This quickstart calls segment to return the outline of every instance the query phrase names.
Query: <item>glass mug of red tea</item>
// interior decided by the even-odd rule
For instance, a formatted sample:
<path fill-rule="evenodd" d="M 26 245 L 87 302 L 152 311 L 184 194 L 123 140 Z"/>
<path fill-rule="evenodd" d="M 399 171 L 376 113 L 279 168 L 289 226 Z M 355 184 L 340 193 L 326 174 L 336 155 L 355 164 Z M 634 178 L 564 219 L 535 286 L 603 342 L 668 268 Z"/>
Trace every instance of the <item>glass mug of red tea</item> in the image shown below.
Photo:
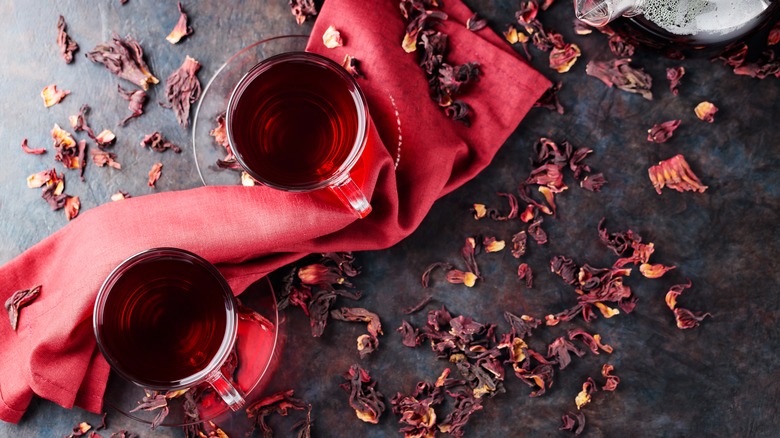
<path fill-rule="evenodd" d="M 250 69 L 234 88 L 229 101 L 226 117 L 226 128 L 230 147 L 240 165 L 252 178 L 269 187 L 292 192 L 309 192 L 327 187 L 361 219 L 371 212 L 371 205 L 356 183 L 350 177 L 350 171 L 356 164 L 365 146 L 368 128 L 368 109 L 364 95 L 354 78 L 336 62 L 316 54 L 305 52 L 289 52 L 267 58 Z"/>
<path fill-rule="evenodd" d="M 98 346 L 112 369 L 124 378 L 147 390 L 162 391 L 176 391 L 204 383 L 208 383 L 234 412 L 246 404 L 243 395 L 222 372 L 221 367 L 229 357 L 236 341 L 238 322 L 236 301 L 228 284 L 216 268 L 198 255 L 177 248 L 156 248 L 141 252 L 127 259 L 113 270 L 100 288 L 94 308 L 93 325 Z"/>

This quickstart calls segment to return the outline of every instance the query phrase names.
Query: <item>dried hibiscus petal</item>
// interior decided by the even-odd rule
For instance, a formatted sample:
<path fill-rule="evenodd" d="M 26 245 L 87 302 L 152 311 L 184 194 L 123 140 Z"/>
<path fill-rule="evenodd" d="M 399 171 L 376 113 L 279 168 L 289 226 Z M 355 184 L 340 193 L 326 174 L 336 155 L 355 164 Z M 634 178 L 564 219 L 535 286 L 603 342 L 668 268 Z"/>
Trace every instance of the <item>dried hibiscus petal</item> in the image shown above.
<path fill-rule="evenodd" d="M 69 116 L 69 122 L 72 128 L 77 132 L 86 131 L 87 135 L 91 138 L 95 137 L 93 130 L 89 126 L 86 121 L 86 115 L 90 112 L 90 107 L 86 104 L 81 106 L 78 114 Z"/>
<path fill-rule="evenodd" d="M 563 83 L 559 81 L 560 82 L 555 83 L 543 93 L 541 97 L 534 103 L 533 107 L 540 107 L 555 111 L 562 115 L 564 114 L 564 109 L 558 97 L 558 93 L 562 87 Z"/>
<path fill-rule="evenodd" d="M 336 320 L 355 322 L 364 322 L 368 323 L 368 335 L 361 335 L 358 339 L 358 348 L 361 359 L 364 358 L 378 347 L 378 336 L 383 334 L 380 320 L 378 315 L 363 308 L 340 308 L 331 311 L 331 317 Z"/>
<path fill-rule="evenodd" d="M 124 39 L 120 38 L 117 34 L 113 34 L 110 42 L 97 45 L 91 52 L 87 53 L 87 58 L 96 63 L 101 63 L 112 73 L 146 90 L 150 84 L 156 84 L 160 81 L 152 74 L 143 58 L 143 51 L 140 45 L 132 37 L 128 36 Z"/>
<path fill-rule="evenodd" d="M 188 26 L 188 19 L 187 15 L 184 11 L 181 2 L 178 2 L 178 9 L 180 13 L 179 19 L 173 30 L 169 34 L 165 39 L 172 44 L 176 44 L 184 37 L 193 34 L 193 29 Z"/>
<path fill-rule="evenodd" d="M 677 307 L 673 310 L 675 317 L 677 327 L 681 329 L 690 329 L 699 326 L 700 322 L 707 317 L 712 316 L 710 313 L 698 312 L 694 312 L 681 307 Z"/>
<path fill-rule="evenodd" d="M 429 287 L 430 277 L 433 271 L 440 268 L 446 270 L 451 270 L 453 266 L 451 264 L 443 262 L 436 262 L 428 265 L 422 275 L 422 285 L 425 289 Z"/>
<path fill-rule="evenodd" d="M 678 88 L 681 80 L 685 73 L 685 68 L 681 66 L 670 68 L 666 68 L 666 76 L 669 81 L 669 86 L 670 90 L 675 96 L 679 94 Z"/>
<path fill-rule="evenodd" d="M 29 154 L 38 155 L 43 154 L 47 151 L 46 150 L 45 148 L 30 148 L 28 145 L 28 139 L 24 138 L 21 143 L 21 147 L 25 153 Z"/>
<path fill-rule="evenodd" d="M 91 150 L 90 153 L 91 153 L 93 162 L 99 167 L 107 165 L 116 169 L 121 169 L 121 164 L 115 161 L 116 157 L 116 154 L 104 151 Z"/>
<path fill-rule="evenodd" d="M 494 252 L 499 252 L 505 248 L 505 240 L 496 240 L 496 238 L 491 236 L 492 237 L 485 237 L 483 240 L 483 245 L 485 252 L 489 253 Z"/>
<path fill-rule="evenodd" d="M 586 74 L 598 78 L 609 87 L 615 86 L 620 89 L 632 93 L 636 93 L 648 100 L 652 100 L 652 77 L 640 68 L 635 68 L 630 65 L 631 59 L 626 58 L 609 61 L 590 61 L 586 67 Z"/>
<path fill-rule="evenodd" d="M 132 197 L 128 192 L 120 191 L 111 196 L 111 201 L 118 201 L 130 198 Z"/>
<path fill-rule="evenodd" d="M 676 268 L 676 266 L 665 266 L 661 264 L 656 264 L 642 263 L 639 268 L 640 272 L 644 277 L 653 279 L 662 277 L 665 273 Z"/>
<path fill-rule="evenodd" d="M 602 367 L 602 376 L 606 378 L 605 385 L 601 389 L 605 391 L 615 391 L 621 379 L 617 376 L 612 374 L 614 370 L 614 366 L 610 364 L 604 364 Z"/>
<path fill-rule="evenodd" d="M 525 338 L 531 336 L 533 330 L 537 328 L 541 323 L 541 321 L 528 315 L 522 315 L 518 317 L 510 312 L 506 311 L 504 315 L 505 320 L 510 324 L 512 335 L 521 338 Z"/>
<path fill-rule="evenodd" d="M 187 128 L 189 124 L 190 105 L 199 99 L 201 92 L 201 85 L 196 75 L 201 67 L 200 63 L 187 55 L 182 65 L 169 76 L 166 81 L 166 103 L 161 103 L 161 107 L 172 109 L 176 116 L 177 121 L 182 127 Z"/>
<path fill-rule="evenodd" d="M 401 326 L 395 331 L 401 332 L 402 340 L 402 344 L 407 347 L 414 348 L 422 344 L 422 339 L 420 335 L 419 329 L 414 328 L 408 321 L 404 320 Z"/>
<path fill-rule="evenodd" d="M 665 297 L 665 301 L 668 307 L 672 310 L 674 310 L 676 306 L 676 301 L 678 296 L 681 295 L 684 290 L 689 288 L 692 286 L 692 282 L 689 279 L 687 284 L 680 284 L 674 285 L 670 288 Z"/>
<path fill-rule="evenodd" d="M 14 331 L 17 329 L 20 310 L 34 301 L 40 294 L 42 286 L 38 285 L 30 289 L 16 291 L 6 300 L 5 307 L 8 313 L 11 326 Z"/>
<path fill-rule="evenodd" d="M 624 40 L 619 34 L 614 34 L 609 37 L 608 41 L 608 45 L 612 53 L 616 56 L 620 58 L 627 58 L 633 56 L 635 50 L 635 46 Z"/>
<path fill-rule="evenodd" d="M 133 118 L 141 116 L 143 113 L 143 106 L 147 98 L 146 92 L 142 90 L 132 90 L 132 91 L 123 89 L 120 85 L 116 86 L 121 97 L 129 102 L 128 107 L 131 112 L 131 114 L 119 122 L 119 126 L 124 126 Z"/>
<path fill-rule="evenodd" d="M 563 337 L 557 337 L 548 347 L 547 358 L 552 360 L 559 365 L 559 369 L 563 369 L 570 364 L 571 360 L 570 353 L 573 353 L 579 357 L 582 357 L 585 353 L 585 351 L 579 349 Z"/>
<path fill-rule="evenodd" d="M 526 287 L 530 289 L 533 285 L 533 273 L 530 267 L 527 263 L 523 263 L 518 266 L 517 276 L 518 274 L 518 279 L 525 279 Z"/>
<path fill-rule="evenodd" d="M 710 123 L 714 123 L 714 114 L 719 110 L 716 106 L 710 102 L 704 101 L 697 105 L 694 109 L 695 114 L 699 119 Z"/>
<path fill-rule="evenodd" d="M 289 4 L 291 8 L 291 11 L 296 20 L 299 25 L 303 24 L 307 19 L 316 16 L 318 12 L 315 4 L 313 0 L 289 0 Z"/>
<path fill-rule="evenodd" d="M 344 44 L 343 40 L 339 31 L 335 28 L 336 27 L 332 25 L 327 28 L 322 37 L 323 43 L 327 48 L 334 48 L 343 46 Z"/>
<path fill-rule="evenodd" d="M 78 196 L 67 196 L 65 200 L 64 209 L 65 214 L 68 221 L 69 221 L 77 217 L 80 209 L 80 201 Z"/>
<path fill-rule="evenodd" d="M 60 14 L 57 24 L 57 44 L 60 50 L 60 53 L 67 65 L 73 61 L 73 53 L 79 49 L 78 44 L 67 34 L 66 30 L 67 26 L 64 17 Z"/>
<path fill-rule="evenodd" d="M 583 412 L 579 412 L 575 414 L 573 413 L 567 413 L 562 416 L 562 424 L 559 430 L 563 430 L 572 432 L 576 435 L 580 435 L 584 430 L 586 422 L 585 417 Z"/>
<path fill-rule="evenodd" d="M 659 195 L 662 190 L 665 186 L 680 192 L 687 191 L 694 191 L 702 193 L 709 187 L 703 185 L 696 175 L 693 173 L 683 155 L 679 154 L 671 158 L 660 162 L 656 165 L 649 168 L 648 172 L 651 182 Z"/>
<path fill-rule="evenodd" d="M 163 164 L 157 161 L 152 167 L 148 174 L 148 187 L 155 187 L 156 183 L 161 175 Z"/>
<path fill-rule="evenodd" d="M 568 43 L 558 47 L 553 47 L 549 55 L 549 67 L 560 73 L 564 73 L 569 71 L 581 54 L 580 48 L 576 44 Z"/>
<path fill-rule="evenodd" d="M 103 148 L 110 145 L 115 142 L 116 138 L 115 134 L 111 130 L 105 129 L 96 135 L 94 139 L 100 148 Z"/>
<path fill-rule="evenodd" d="M 288 409 L 302 410 L 306 410 L 310 413 L 311 409 L 311 405 L 300 399 L 293 397 L 295 392 L 291 389 L 272 394 L 253 403 L 246 409 L 247 418 L 254 424 L 248 435 L 252 435 L 255 428 L 259 427 L 262 431 L 264 436 L 273 436 L 273 431 L 266 422 L 266 417 L 274 413 L 284 416 L 288 414 Z"/>
<path fill-rule="evenodd" d="M 526 231 L 520 231 L 512 236 L 512 248 L 511 252 L 514 258 L 519 258 L 526 253 L 527 246 L 527 235 Z"/>
<path fill-rule="evenodd" d="M 169 149 L 171 149 L 176 153 L 181 153 L 181 148 L 166 139 L 162 135 L 159 131 L 156 131 L 151 134 L 145 136 L 141 141 L 140 145 L 143 147 L 149 147 L 153 150 L 160 153 L 164 152 Z"/>
<path fill-rule="evenodd" d="M 56 84 L 52 84 L 45 87 L 41 92 L 41 96 L 43 100 L 45 107 L 50 107 L 57 104 L 63 100 L 70 92 L 69 90 L 62 90 L 58 89 Z"/>
<path fill-rule="evenodd" d="M 568 336 L 571 341 L 578 337 L 583 343 L 587 345 L 590 350 L 596 355 L 600 354 L 599 349 L 607 353 L 612 353 L 613 349 L 610 345 L 602 343 L 600 335 L 596 334 L 592 335 L 580 329 L 573 329 L 568 331 Z"/>
<path fill-rule="evenodd" d="M 366 78 L 360 70 L 359 71 L 360 65 L 360 61 L 348 54 L 347 54 L 341 64 L 344 69 L 351 75 L 356 78 Z"/>
<path fill-rule="evenodd" d="M 72 433 L 64 438 L 73 438 L 85 436 L 88 431 L 92 429 L 92 426 L 86 422 L 82 422 L 72 428 Z M 89 436 L 91 437 L 95 434 L 94 432 Z"/>
<path fill-rule="evenodd" d="M 675 130 L 679 127 L 681 120 L 671 120 L 660 124 L 656 124 L 648 130 L 648 135 L 647 140 L 651 142 L 658 143 L 665 143 L 673 134 Z"/>
<path fill-rule="evenodd" d="M 475 13 L 467 19 L 466 24 L 466 28 L 471 31 L 477 31 L 483 29 L 487 26 L 487 20 L 481 18 Z"/>
<path fill-rule="evenodd" d="M 61 186 L 58 188 L 59 192 L 55 195 L 59 195 L 64 187 L 62 175 L 57 176 L 56 169 L 52 168 L 52 169 L 39 172 L 29 175 L 27 179 L 27 184 L 28 188 L 39 188 L 45 184 L 51 186 L 57 184 Z"/>
<path fill-rule="evenodd" d="M 130 413 L 136 412 L 142 410 L 150 412 L 153 411 L 158 411 L 151 423 L 151 428 L 154 429 L 162 423 L 169 413 L 168 400 L 166 394 L 156 391 L 151 391 L 145 390 L 145 395 L 142 400 L 134 409 L 130 410 Z"/>
<path fill-rule="evenodd" d="M 775 24 L 770 30 L 767 39 L 767 45 L 772 46 L 778 44 L 780 41 L 780 21 L 775 23 Z"/>
<path fill-rule="evenodd" d="M 602 173 L 595 173 L 597 174 L 588 175 L 583 178 L 580 182 L 580 187 L 586 190 L 594 192 L 599 192 L 602 187 L 608 182 Z"/>
<path fill-rule="evenodd" d="M 456 269 L 451 269 L 453 270 L 448 271 L 446 277 L 447 281 L 453 284 L 463 284 L 468 287 L 473 287 L 475 284 L 478 277 L 474 273 L 461 271 Z"/>
<path fill-rule="evenodd" d="M 591 395 L 598 390 L 596 386 L 595 381 L 591 378 L 589 376 L 582 386 L 582 390 L 578 394 L 575 399 L 575 403 L 578 410 L 580 409 L 591 401 Z"/>
<path fill-rule="evenodd" d="M 342 376 L 348 381 L 340 386 L 350 393 L 349 400 L 350 406 L 354 409 L 357 416 L 360 420 L 368 423 L 377 424 L 385 408 L 384 396 L 378 391 L 375 388 L 377 382 L 371 379 L 368 371 L 356 364 L 352 364 L 348 372 Z"/>

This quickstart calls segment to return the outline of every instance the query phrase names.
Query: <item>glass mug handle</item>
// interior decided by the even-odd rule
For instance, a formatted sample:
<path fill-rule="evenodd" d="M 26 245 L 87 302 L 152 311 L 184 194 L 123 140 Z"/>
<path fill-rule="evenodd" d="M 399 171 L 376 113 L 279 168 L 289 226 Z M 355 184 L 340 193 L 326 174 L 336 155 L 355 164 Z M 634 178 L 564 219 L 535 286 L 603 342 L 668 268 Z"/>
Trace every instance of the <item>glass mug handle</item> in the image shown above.
<path fill-rule="evenodd" d="M 221 370 L 217 369 L 208 376 L 206 380 L 230 408 L 234 412 L 242 408 L 245 404 L 245 399 L 239 390 L 233 386 L 227 378 L 222 374 Z"/>
<path fill-rule="evenodd" d="M 366 197 L 354 181 L 347 174 L 346 178 L 334 183 L 329 186 L 330 190 L 348 207 L 361 219 L 367 216 L 372 210 L 372 208 Z"/>

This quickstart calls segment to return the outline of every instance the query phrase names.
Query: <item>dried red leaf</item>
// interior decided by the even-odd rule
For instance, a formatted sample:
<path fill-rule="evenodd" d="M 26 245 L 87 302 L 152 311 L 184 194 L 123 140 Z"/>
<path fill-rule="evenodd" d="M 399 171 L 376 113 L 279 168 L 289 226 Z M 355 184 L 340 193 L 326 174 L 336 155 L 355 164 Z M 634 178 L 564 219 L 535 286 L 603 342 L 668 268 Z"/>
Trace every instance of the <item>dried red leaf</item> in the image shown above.
<path fill-rule="evenodd" d="M 164 152 L 169 149 L 171 149 L 176 153 L 181 153 L 181 148 L 166 139 L 162 135 L 159 131 L 156 131 L 151 134 L 144 136 L 140 143 L 141 147 L 148 147 L 155 151 L 160 153 Z"/>
<path fill-rule="evenodd" d="M 141 116 L 143 113 L 143 106 L 147 98 L 146 92 L 142 90 L 132 90 L 132 91 L 123 89 L 120 85 L 116 86 L 121 97 L 129 102 L 128 107 L 131 112 L 131 114 L 119 122 L 119 126 L 124 126 L 133 118 Z"/>
<path fill-rule="evenodd" d="M 676 319 L 676 324 L 679 329 L 687 329 L 694 328 L 700 325 L 700 322 L 709 316 L 713 316 L 709 313 L 701 312 L 694 312 L 682 307 L 675 307 L 673 311 Z"/>
<path fill-rule="evenodd" d="M 612 373 L 614 371 L 614 367 L 610 364 L 604 364 L 602 367 L 602 376 L 606 378 L 605 385 L 601 389 L 605 391 L 615 391 L 617 387 L 620 382 L 620 378 Z"/>
<path fill-rule="evenodd" d="M 343 389 L 350 393 L 349 400 L 350 406 L 354 409 L 357 416 L 360 420 L 368 423 L 377 424 L 385 408 L 384 396 L 378 391 L 375 388 L 377 382 L 371 379 L 368 371 L 362 368 L 358 364 L 353 364 L 348 371 L 343 376 L 347 383 L 340 385 Z"/>
<path fill-rule="evenodd" d="M 46 148 L 30 148 L 28 145 L 28 139 L 24 138 L 21 143 L 21 147 L 24 152 L 28 154 L 38 155 L 43 154 L 46 152 Z"/>
<path fill-rule="evenodd" d="M 341 64 L 344 69 L 351 75 L 356 78 L 366 78 L 359 69 L 360 61 L 348 54 L 347 54 Z"/>
<path fill-rule="evenodd" d="M 648 130 L 648 135 L 647 140 L 651 142 L 658 143 L 665 143 L 673 134 L 675 130 L 679 127 L 681 120 L 671 120 L 659 124 L 655 124 L 652 128 Z"/>
<path fill-rule="evenodd" d="M 639 268 L 640 272 L 644 277 L 654 279 L 662 277 L 665 273 L 676 268 L 676 266 L 665 266 L 661 264 L 656 264 L 642 263 Z"/>
<path fill-rule="evenodd" d="M 487 20 L 480 18 L 476 13 L 467 19 L 466 24 L 466 28 L 471 31 L 478 31 L 485 28 L 487 25 Z"/>
<path fill-rule="evenodd" d="M 163 164 L 157 161 L 152 167 L 148 174 L 148 187 L 155 187 L 156 182 L 157 182 L 161 175 Z"/>
<path fill-rule="evenodd" d="M 640 68 L 635 68 L 630 65 L 631 59 L 627 58 L 609 61 L 590 61 L 586 67 L 586 74 L 598 78 L 609 87 L 615 86 L 620 89 L 632 93 L 639 94 L 647 100 L 652 100 L 652 77 Z"/>
<path fill-rule="evenodd" d="M 112 73 L 146 90 L 147 90 L 150 84 L 156 84 L 160 81 L 152 74 L 143 58 L 143 51 L 141 47 L 132 37 L 128 36 L 124 39 L 120 38 L 117 34 L 113 34 L 111 41 L 96 46 L 91 52 L 87 53 L 87 58 L 96 63 L 101 63 Z"/>
<path fill-rule="evenodd" d="M 707 101 L 703 101 L 697 105 L 694 109 L 695 114 L 699 119 L 710 123 L 714 123 L 714 116 L 718 109 L 715 105 Z"/>
<path fill-rule="evenodd" d="M 43 100 L 45 107 L 50 107 L 62 101 L 71 91 L 65 90 L 59 90 L 56 84 L 52 84 L 45 87 L 41 92 L 41 96 Z"/>
<path fill-rule="evenodd" d="M 187 15 L 183 10 L 181 2 L 178 2 L 178 9 L 180 13 L 179 19 L 173 30 L 169 34 L 165 39 L 172 44 L 176 44 L 184 37 L 193 34 L 193 29 L 188 26 L 188 19 Z"/>
<path fill-rule="evenodd" d="M 121 169 L 121 164 L 115 161 L 116 157 L 116 154 L 104 151 L 91 150 L 90 153 L 91 153 L 93 162 L 99 167 L 107 165 L 116 169 Z"/>
<path fill-rule="evenodd" d="M 577 45 L 572 43 L 568 43 L 560 47 L 553 47 L 549 55 L 549 64 L 550 68 L 555 70 L 559 73 L 564 73 L 569 71 L 576 61 L 581 55 L 581 51 Z"/>
<path fill-rule="evenodd" d="M 24 290 L 19 290 L 13 293 L 6 301 L 4 305 L 8 313 L 11 326 L 14 331 L 16 331 L 18 324 L 18 320 L 21 309 L 30 304 L 36 299 L 37 299 L 40 294 L 42 286 L 38 285 L 32 288 Z"/>
<path fill-rule="evenodd" d="M 670 90 L 676 97 L 679 93 L 678 87 L 681 80 L 685 73 L 685 68 L 681 66 L 675 67 L 666 69 L 666 76 L 670 83 L 669 86 Z"/>
<path fill-rule="evenodd" d="M 573 432 L 577 436 L 581 434 L 584 430 L 585 424 L 586 424 L 585 417 L 583 412 L 575 413 L 567 413 L 562 416 L 562 426 L 558 429 Z"/>
<path fill-rule="evenodd" d="M 193 58 L 187 55 L 182 65 L 169 76 L 166 81 L 166 103 L 160 103 L 161 107 L 172 109 L 176 116 L 177 121 L 182 127 L 187 128 L 189 124 L 190 105 L 199 99 L 201 92 L 201 85 L 196 75 L 202 65 Z"/>
<path fill-rule="evenodd" d="M 67 34 L 66 30 L 67 26 L 64 17 L 60 14 L 57 24 L 57 44 L 60 50 L 60 53 L 66 64 L 70 64 L 73 59 L 73 53 L 79 49 L 78 44 Z"/>
<path fill-rule="evenodd" d="M 315 4 L 313 0 L 289 0 L 289 4 L 291 8 L 291 11 L 296 20 L 297 24 L 302 25 L 308 18 L 312 18 L 318 14 Z"/>
<path fill-rule="evenodd" d="M 333 48 L 340 47 L 344 45 L 344 43 L 340 33 L 333 25 L 330 25 L 323 34 L 322 38 L 324 46 L 328 48 Z"/>
<path fill-rule="evenodd" d="M 559 81 L 546 90 L 538 100 L 534 103 L 533 107 L 539 107 L 548 109 L 552 111 L 555 111 L 562 115 L 564 114 L 564 109 L 558 98 L 558 93 L 562 87 L 563 82 Z"/>
<path fill-rule="evenodd" d="M 80 201 L 78 196 L 66 196 L 64 207 L 65 214 L 68 221 L 69 221 L 77 217 L 80 209 Z"/>
<path fill-rule="evenodd" d="M 702 193 L 709 187 L 703 185 L 696 175 L 694 174 L 683 155 L 679 154 L 671 158 L 660 162 L 656 165 L 649 168 L 648 173 L 653 186 L 659 195 L 665 186 L 681 192 L 688 191 L 694 191 Z"/>
<path fill-rule="evenodd" d="M 518 266 L 517 276 L 519 280 L 525 279 L 526 285 L 529 289 L 533 287 L 533 274 L 531 269 L 528 264 L 523 263 Z"/>

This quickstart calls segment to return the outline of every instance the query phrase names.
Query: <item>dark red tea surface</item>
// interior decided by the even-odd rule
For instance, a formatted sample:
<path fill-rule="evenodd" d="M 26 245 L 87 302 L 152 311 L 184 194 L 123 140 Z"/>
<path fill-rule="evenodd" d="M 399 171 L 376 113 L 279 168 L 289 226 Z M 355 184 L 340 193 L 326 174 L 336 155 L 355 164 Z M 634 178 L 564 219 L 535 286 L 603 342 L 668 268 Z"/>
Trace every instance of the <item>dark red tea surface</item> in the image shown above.
<path fill-rule="evenodd" d="M 157 259 L 143 262 L 130 268 L 114 285 L 106 301 L 103 322 L 100 330 L 104 345 L 117 366 L 136 383 L 158 386 L 172 385 L 203 370 L 216 355 L 224 339 L 228 315 L 221 283 L 202 267 L 187 261 L 174 259 Z"/>
<path fill-rule="evenodd" d="M 272 65 L 253 80 L 243 91 L 230 117 L 235 153 L 256 178 L 273 185 L 294 189 L 315 185 L 333 176 L 348 157 L 352 149 L 359 130 L 357 110 L 348 83 L 338 74 L 322 66 L 307 61 L 289 60 L 282 63 Z"/>

